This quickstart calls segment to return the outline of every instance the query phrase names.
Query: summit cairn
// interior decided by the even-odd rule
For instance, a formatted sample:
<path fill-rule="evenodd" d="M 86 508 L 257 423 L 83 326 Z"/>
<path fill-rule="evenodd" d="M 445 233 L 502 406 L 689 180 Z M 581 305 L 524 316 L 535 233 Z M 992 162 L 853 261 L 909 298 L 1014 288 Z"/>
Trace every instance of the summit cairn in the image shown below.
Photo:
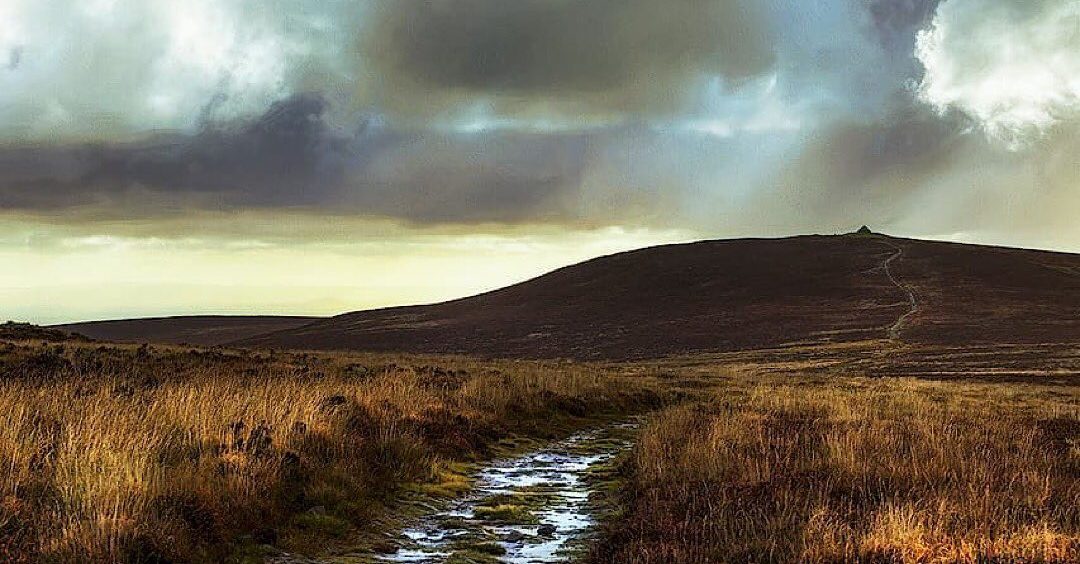
<path fill-rule="evenodd" d="M 868 226 L 864 225 L 863 224 L 856 232 L 856 234 L 863 235 L 869 235 L 873 234 L 873 232 Z"/>

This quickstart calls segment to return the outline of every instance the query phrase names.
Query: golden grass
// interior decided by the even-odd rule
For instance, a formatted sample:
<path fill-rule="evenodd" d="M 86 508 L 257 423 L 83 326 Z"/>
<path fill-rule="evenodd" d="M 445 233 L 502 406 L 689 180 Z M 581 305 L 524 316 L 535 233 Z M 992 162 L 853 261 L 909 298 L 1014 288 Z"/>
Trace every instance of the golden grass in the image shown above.
<path fill-rule="evenodd" d="M 637 383 L 585 367 L 550 363 L 482 363 L 460 359 L 432 359 L 336 355 L 268 355 L 68 344 L 65 349 L 50 345 L 6 346 L 0 352 L 0 561 L 107 561 L 220 560 L 237 551 L 230 543 L 240 534 L 252 534 L 263 542 L 276 541 L 277 531 L 314 506 L 326 507 L 334 517 L 364 527 L 377 517 L 398 486 L 437 479 L 444 460 L 485 454 L 488 444 L 512 433 L 553 434 L 553 421 L 561 417 L 655 405 L 656 397 Z"/>
<path fill-rule="evenodd" d="M 799 382 L 790 378 L 731 378 L 709 402 L 670 408 L 650 420 L 626 468 L 630 482 L 627 518 L 613 526 L 593 558 L 603 562 L 1053 562 L 1080 562 L 1080 405 L 1076 388 L 1041 388 L 1036 385 L 939 383 L 913 380 L 836 379 Z"/>
<path fill-rule="evenodd" d="M 402 490 L 455 492 L 462 488 L 456 462 L 491 455 L 491 446 L 513 434 L 550 438 L 598 412 L 623 413 L 658 406 L 657 383 L 678 397 L 710 399 L 671 407 L 650 418 L 625 466 L 624 516 L 611 524 L 591 556 L 597 562 L 1080 562 L 1080 392 L 1075 387 L 835 377 L 756 376 L 704 366 L 666 370 L 645 364 L 604 367 L 553 362 L 483 362 L 461 358 L 378 355 L 252 353 L 65 343 L 0 345 L 0 561 L 214 561 L 241 559 L 247 547 L 263 542 L 308 549 L 319 546 L 313 536 L 340 536 L 377 527 Z"/>

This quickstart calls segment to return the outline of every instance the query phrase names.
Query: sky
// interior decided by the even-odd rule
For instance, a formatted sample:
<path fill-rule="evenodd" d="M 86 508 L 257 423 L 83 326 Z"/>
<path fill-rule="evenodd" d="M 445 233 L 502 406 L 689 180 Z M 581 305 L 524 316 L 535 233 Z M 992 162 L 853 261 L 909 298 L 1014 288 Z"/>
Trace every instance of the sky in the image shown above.
<path fill-rule="evenodd" d="M 123 317 L 208 313 L 334 314 L 364 308 L 437 301 L 504 286 L 586 258 L 654 244 L 712 238 L 847 232 L 864 224 L 890 234 L 1080 252 L 1080 0 L 308 0 L 0 0 L 0 317 L 45 323 Z"/>

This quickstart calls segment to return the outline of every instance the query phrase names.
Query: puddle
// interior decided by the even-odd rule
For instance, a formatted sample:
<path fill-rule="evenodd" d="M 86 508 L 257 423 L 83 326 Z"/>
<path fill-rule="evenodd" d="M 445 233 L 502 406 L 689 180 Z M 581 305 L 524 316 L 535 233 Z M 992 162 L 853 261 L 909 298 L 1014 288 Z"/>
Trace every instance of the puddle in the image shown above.
<path fill-rule="evenodd" d="M 440 562 L 470 560 L 528 563 L 565 562 L 584 549 L 586 540 L 596 524 L 596 508 L 588 501 L 592 490 L 587 474 L 631 446 L 636 423 L 623 423 L 577 434 L 540 450 L 518 457 L 494 461 L 475 473 L 475 485 L 470 494 L 443 509 L 422 517 L 415 525 L 402 531 L 398 553 L 378 557 L 383 562 Z"/>

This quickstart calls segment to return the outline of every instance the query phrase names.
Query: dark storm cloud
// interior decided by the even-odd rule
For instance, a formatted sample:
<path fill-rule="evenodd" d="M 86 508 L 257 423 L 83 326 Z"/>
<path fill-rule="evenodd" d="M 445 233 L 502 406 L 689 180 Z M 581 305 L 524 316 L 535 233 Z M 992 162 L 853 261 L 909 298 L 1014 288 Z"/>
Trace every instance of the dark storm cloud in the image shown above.
<path fill-rule="evenodd" d="M 349 190 L 343 197 L 349 204 L 395 217 L 440 223 L 553 221 L 570 222 L 584 219 L 575 203 L 581 187 L 581 178 L 588 165 L 589 141 L 599 134 L 536 134 L 504 131 L 482 134 L 422 133 L 384 153 L 385 158 L 365 167 L 350 167 Z"/>
<path fill-rule="evenodd" d="M 192 136 L 171 134 L 133 143 L 94 143 L 57 147 L 25 147 L 0 151 L 0 206 L 7 208 L 61 208 L 103 201 L 119 202 L 125 197 L 143 192 L 158 193 L 183 201 L 183 195 L 218 198 L 222 204 L 304 204 L 338 180 L 340 166 L 338 162 L 349 148 L 349 138 L 330 134 L 322 117 L 326 105 L 318 96 L 299 96 L 274 104 L 265 114 L 251 121 L 224 126 L 209 127 Z"/>
<path fill-rule="evenodd" d="M 172 134 L 134 143 L 98 143 L 56 147 L 11 147 L 0 150 L 0 209 L 51 212 L 86 206 L 133 217 L 189 209 L 296 207 L 393 217 L 420 222 L 524 221 L 547 217 L 569 219 L 573 212 L 565 203 L 568 192 L 577 189 L 585 162 L 584 135 L 545 135 L 507 132 L 479 135 L 397 130 L 368 121 L 349 131 L 328 124 L 326 102 L 317 95 L 299 95 L 275 104 L 259 118 L 226 126 L 209 125 L 193 136 Z"/>
<path fill-rule="evenodd" d="M 904 89 L 901 103 L 907 103 L 910 99 L 910 91 L 913 84 L 922 78 L 925 70 L 914 55 L 917 33 L 929 24 L 941 0 L 874 0 L 868 4 L 867 8 L 873 24 L 873 34 L 894 66 L 891 70 L 885 70 L 880 77 L 884 80 L 891 80 L 896 88 Z"/>
<path fill-rule="evenodd" d="M 882 44 L 893 51 L 912 58 L 916 32 L 928 24 L 941 0 L 873 0 L 867 6 L 876 32 Z"/>
<path fill-rule="evenodd" d="M 504 113 L 528 112 L 539 106 L 547 110 L 573 110 L 604 115 L 631 112 L 639 115 L 672 112 L 682 107 L 703 76 L 719 76 L 736 80 L 766 72 L 773 62 L 771 33 L 755 3 L 747 0 L 594 0 L 587 2 L 572 0 L 395 0 L 377 3 L 368 32 L 360 41 L 362 53 L 373 69 L 380 103 L 403 113 L 435 114 L 463 101 L 488 99 Z"/>

